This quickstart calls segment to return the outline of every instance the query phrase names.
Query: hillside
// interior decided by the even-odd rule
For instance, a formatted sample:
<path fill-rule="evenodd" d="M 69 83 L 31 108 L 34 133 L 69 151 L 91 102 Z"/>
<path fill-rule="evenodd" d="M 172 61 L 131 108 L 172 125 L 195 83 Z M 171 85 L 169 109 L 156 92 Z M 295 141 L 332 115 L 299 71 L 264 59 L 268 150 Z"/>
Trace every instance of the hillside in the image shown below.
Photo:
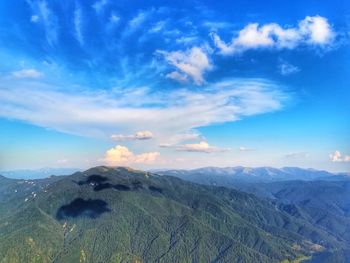
<path fill-rule="evenodd" d="M 127 168 L 96 167 L 83 172 L 78 172 L 70 176 L 28 181 L 20 180 L 0 179 L 7 182 L 1 189 L 2 198 L 0 209 L 0 262 L 165 262 L 280 262 L 284 260 L 292 260 L 319 250 L 330 251 L 335 248 L 344 247 L 345 243 L 326 231 L 315 227 L 302 218 L 298 218 L 283 210 L 273 202 L 257 198 L 253 195 L 222 187 L 202 186 L 171 177 L 160 176 Z"/>
<path fill-rule="evenodd" d="M 261 198 L 272 200 L 284 211 L 330 233 L 346 244 L 345 250 L 337 251 L 333 253 L 325 253 L 316 257 L 311 262 L 347 262 L 346 259 L 350 252 L 350 177 L 345 174 L 333 174 L 322 171 L 296 168 L 291 169 L 257 168 L 251 170 L 247 169 L 243 173 L 241 168 L 205 168 L 194 170 L 182 170 L 160 171 L 159 173 L 165 175 L 172 175 L 190 181 L 206 185 L 224 186 L 233 189 L 253 194 Z M 291 174 L 287 176 L 284 173 L 287 169 Z M 301 176 L 305 177 L 300 181 Z M 299 180 L 290 180 L 296 178 Z M 292 172 L 296 172 L 295 176 Z"/>

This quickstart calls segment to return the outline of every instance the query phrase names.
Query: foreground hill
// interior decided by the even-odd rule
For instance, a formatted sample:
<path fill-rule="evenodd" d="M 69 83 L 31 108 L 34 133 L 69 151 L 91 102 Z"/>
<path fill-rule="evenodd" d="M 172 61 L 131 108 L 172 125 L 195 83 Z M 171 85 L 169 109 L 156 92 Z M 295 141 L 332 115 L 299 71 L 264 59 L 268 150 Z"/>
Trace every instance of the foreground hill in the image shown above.
<path fill-rule="evenodd" d="M 253 195 L 231 189 L 193 184 L 173 177 L 161 176 L 125 168 L 96 167 L 83 172 L 78 172 L 70 176 L 49 178 L 40 180 L 16 180 L 0 177 L 0 262 L 166 262 L 288 262 L 321 251 L 331 251 L 347 246 L 345 242 L 326 230 L 312 225 L 308 220 L 294 215 L 275 202 L 258 198 Z"/>

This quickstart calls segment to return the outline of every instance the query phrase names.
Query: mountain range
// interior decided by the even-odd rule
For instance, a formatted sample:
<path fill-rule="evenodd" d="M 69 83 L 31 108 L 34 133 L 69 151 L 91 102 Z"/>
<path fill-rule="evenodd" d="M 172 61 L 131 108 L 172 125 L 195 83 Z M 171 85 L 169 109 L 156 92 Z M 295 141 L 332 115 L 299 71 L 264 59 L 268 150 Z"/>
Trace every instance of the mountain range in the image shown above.
<path fill-rule="evenodd" d="M 227 167 L 223 168 L 215 167 L 208 167 L 190 170 L 157 170 L 156 173 L 174 176 L 187 180 L 195 181 L 201 183 L 209 184 L 208 180 L 215 179 L 220 184 L 221 180 L 224 186 L 231 182 L 269 182 L 276 181 L 297 180 L 301 180 L 305 181 L 319 179 L 326 180 L 328 179 L 333 180 L 337 179 L 350 178 L 350 174 L 346 173 L 333 173 L 326 171 L 311 169 L 306 169 L 295 167 L 285 167 L 281 168 L 265 167 L 259 167 L 255 168 L 238 166 L 236 167 Z"/>
<path fill-rule="evenodd" d="M 349 254 L 349 182 L 343 174 L 335 176 L 324 172 L 322 176 L 312 174 L 309 178 L 323 178 L 326 180 L 293 181 L 275 180 L 268 182 L 245 180 L 236 185 L 230 184 L 221 186 L 214 179 L 228 176 L 215 174 L 212 169 L 203 174 L 213 181 L 189 182 L 195 177 L 187 176 L 184 180 L 174 177 L 176 171 L 151 173 L 124 167 L 111 167 L 99 166 L 67 176 L 53 176 L 42 179 L 11 179 L 0 176 L 0 262 L 184 262 L 300 262 L 305 259 L 311 262 L 332 262 L 345 263 Z M 182 170 L 176 173 L 181 176 L 187 172 Z M 323 199 L 318 199 L 323 189 Z M 321 214 L 328 211 L 327 215 Z"/>

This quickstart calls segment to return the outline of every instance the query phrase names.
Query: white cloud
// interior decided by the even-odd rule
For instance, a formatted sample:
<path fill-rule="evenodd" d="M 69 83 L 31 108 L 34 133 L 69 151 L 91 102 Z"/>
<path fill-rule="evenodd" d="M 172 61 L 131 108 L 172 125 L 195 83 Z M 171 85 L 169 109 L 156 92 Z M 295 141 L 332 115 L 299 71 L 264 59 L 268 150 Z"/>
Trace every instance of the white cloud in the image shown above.
<path fill-rule="evenodd" d="M 217 31 L 219 29 L 224 29 L 228 28 L 233 27 L 233 25 L 227 22 L 220 22 L 206 21 L 208 22 L 204 22 L 203 25 L 204 26 L 210 29 L 210 31 Z"/>
<path fill-rule="evenodd" d="M 113 13 L 112 13 L 110 17 L 110 23 L 115 24 L 119 22 L 120 21 L 120 17 Z"/>
<path fill-rule="evenodd" d="M 193 47 L 193 48 L 183 51 L 165 52 L 167 51 L 157 51 L 157 53 L 162 54 L 167 62 L 171 65 L 175 67 L 179 72 L 175 71 L 167 75 L 167 77 L 182 81 L 188 77 L 192 78 L 195 84 L 200 85 L 204 83 L 205 81 L 203 76 L 205 72 L 209 71 L 212 67 L 206 52 L 203 48 L 197 47 Z"/>
<path fill-rule="evenodd" d="M 283 49 L 292 49 L 299 45 L 314 45 L 323 46 L 331 44 L 335 35 L 327 19 L 319 16 L 312 16 L 314 17 L 307 16 L 304 20 L 300 21 L 297 27 L 283 27 L 275 23 L 260 25 L 257 23 L 253 23 L 249 24 L 240 30 L 237 36 L 232 38 L 231 42 L 227 44 L 221 39 L 217 33 L 212 33 L 212 37 L 215 45 L 220 51 L 221 54 L 226 55 L 230 55 L 240 53 L 250 49 L 266 48 Z"/>
<path fill-rule="evenodd" d="M 240 148 L 239 146 L 239 151 L 244 152 L 255 151 L 255 149 L 242 146 Z"/>
<path fill-rule="evenodd" d="M 285 153 L 285 157 L 289 159 L 304 159 L 309 157 L 310 155 L 309 153 L 305 152 L 290 152 L 286 154 Z"/>
<path fill-rule="evenodd" d="M 350 156 L 348 155 L 342 155 L 340 151 L 336 150 L 334 153 L 329 155 L 330 160 L 333 162 L 350 162 Z"/>
<path fill-rule="evenodd" d="M 333 40 L 335 34 L 332 29 L 326 18 L 320 16 L 316 16 L 312 17 L 308 16 L 306 18 L 299 23 L 299 29 L 300 31 L 309 43 L 314 44 L 322 45 L 327 44 L 331 41 Z"/>
<path fill-rule="evenodd" d="M 141 11 L 129 21 L 129 26 L 131 29 L 135 29 L 141 26 L 145 21 L 148 16 L 148 12 L 142 11 Z"/>
<path fill-rule="evenodd" d="M 32 15 L 30 21 L 34 23 L 35 23 L 39 21 L 39 16 L 37 15 Z"/>
<path fill-rule="evenodd" d="M 146 153 L 143 153 L 135 156 L 134 162 L 136 163 L 145 164 L 150 164 L 155 162 L 156 160 L 160 155 L 160 153 L 158 152 L 150 152 Z"/>
<path fill-rule="evenodd" d="M 12 76 L 16 78 L 31 78 L 35 79 L 39 78 L 43 76 L 43 73 L 35 69 L 31 69 L 33 68 L 29 69 L 24 69 L 17 71 L 12 72 Z"/>
<path fill-rule="evenodd" d="M 105 7 L 108 3 L 108 1 L 106 0 L 99 0 L 101 1 L 96 1 L 92 6 L 92 7 L 96 12 L 97 14 L 101 14 L 103 11 Z"/>
<path fill-rule="evenodd" d="M 64 164 L 68 163 L 68 160 L 66 159 L 60 159 L 55 162 L 58 164 Z"/>
<path fill-rule="evenodd" d="M 279 69 L 280 74 L 285 76 L 293 74 L 298 72 L 301 70 L 298 67 L 291 64 L 287 62 L 283 61 L 282 60 L 278 67 Z"/>
<path fill-rule="evenodd" d="M 153 24 L 151 28 L 149 30 L 150 33 L 157 33 L 164 29 L 166 24 L 166 21 L 158 21 L 157 23 Z"/>
<path fill-rule="evenodd" d="M 175 80 L 178 82 L 184 83 L 188 82 L 188 78 L 187 76 L 176 71 L 174 71 L 172 72 L 167 74 L 166 77 L 167 78 Z"/>
<path fill-rule="evenodd" d="M 76 40 L 82 45 L 84 44 L 84 40 L 82 32 L 82 12 L 81 8 L 76 8 L 74 12 L 74 31 Z"/>
<path fill-rule="evenodd" d="M 193 129 L 214 124 L 235 121 L 248 116 L 279 110 L 289 100 L 289 95 L 274 83 L 260 79 L 245 79 L 229 80 L 205 86 L 196 91 L 184 89 L 170 91 L 166 90 L 152 91 L 146 88 L 134 89 L 130 92 L 118 89 L 118 93 L 112 90 L 106 91 L 99 90 L 89 91 L 75 86 L 73 90 L 66 86 L 62 87 L 53 86 L 47 83 L 34 80 L 29 81 L 25 79 L 9 79 L 2 77 L 0 81 L 0 117 L 10 118 L 24 121 L 39 126 L 72 134 L 97 137 L 108 137 L 116 130 L 123 134 L 131 134 L 140 127 L 149 132 L 157 126 L 157 137 L 153 142 L 157 144 L 169 141 L 174 135 L 191 133 Z"/>
<path fill-rule="evenodd" d="M 160 152 L 151 152 L 139 154 L 135 154 L 128 149 L 127 147 L 119 145 L 117 145 L 106 152 L 104 160 L 108 165 L 128 165 L 137 163 L 140 164 L 150 164 L 154 162 L 160 154 L 158 153 Z"/>
<path fill-rule="evenodd" d="M 189 45 L 192 43 L 193 43 L 199 40 L 198 36 L 182 36 L 176 39 L 176 43 L 180 44 Z"/>
<path fill-rule="evenodd" d="M 139 131 L 132 135 L 115 134 L 111 135 L 111 139 L 115 141 L 120 141 L 137 140 L 148 140 L 152 138 L 153 138 L 153 136 L 152 132 L 148 131 Z"/>
<path fill-rule="evenodd" d="M 170 138 L 166 138 L 166 142 L 163 142 L 159 144 L 160 147 L 167 148 L 175 147 L 177 145 L 181 143 L 196 140 L 201 140 L 201 141 L 205 140 L 204 136 L 201 135 L 201 134 L 194 130 L 189 130 L 189 131 L 182 133 L 178 133 L 174 135 L 173 134 Z"/>
<path fill-rule="evenodd" d="M 198 143 L 190 144 L 186 144 L 175 146 L 175 147 L 178 151 L 197 152 L 209 153 L 220 152 L 224 152 L 230 150 L 227 148 L 221 148 L 213 146 L 211 146 L 205 141 L 201 141 Z"/>

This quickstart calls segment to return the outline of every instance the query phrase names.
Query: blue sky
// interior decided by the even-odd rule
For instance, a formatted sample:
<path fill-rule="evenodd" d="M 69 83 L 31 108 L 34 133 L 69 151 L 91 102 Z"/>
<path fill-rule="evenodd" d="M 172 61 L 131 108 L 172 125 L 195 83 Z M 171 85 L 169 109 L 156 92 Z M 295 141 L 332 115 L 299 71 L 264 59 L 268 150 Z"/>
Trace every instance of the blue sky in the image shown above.
<path fill-rule="evenodd" d="M 296 166 L 347 172 L 350 168 L 350 33 L 350 4 L 345 1 L 169 1 L 55 0 L 0 1 L 0 169 L 52 167 L 87 167 L 95 165 L 127 165 L 140 168 L 191 168 L 205 166 Z"/>

